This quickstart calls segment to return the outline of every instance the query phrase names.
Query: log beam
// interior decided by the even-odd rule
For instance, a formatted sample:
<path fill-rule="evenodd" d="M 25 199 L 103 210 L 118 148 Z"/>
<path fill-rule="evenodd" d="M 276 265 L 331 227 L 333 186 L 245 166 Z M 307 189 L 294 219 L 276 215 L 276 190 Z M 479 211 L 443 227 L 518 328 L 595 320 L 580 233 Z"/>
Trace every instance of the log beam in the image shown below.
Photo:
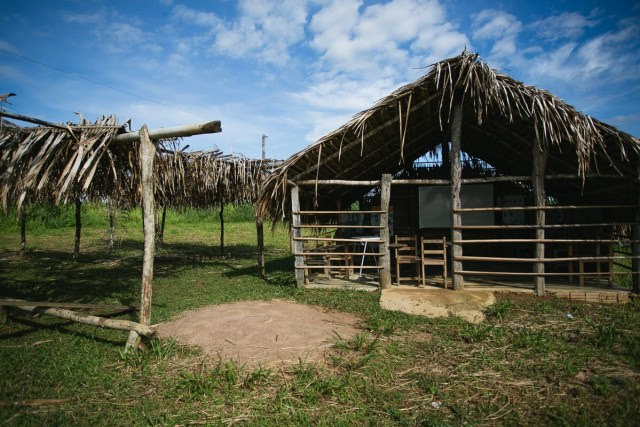
<path fill-rule="evenodd" d="M 148 131 L 148 135 L 149 139 L 154 140 L 192 136 L 195 135 L 217 133 L 221 132 L 221 121 L 211 121 L 209 122 L 181 126 L 155 129 Z M 122 142 L 135 142 L 141 140 L 141 131 L 134 131 L 117 135 L 114 141 L 119 143 Z"/>
<path fill-rule="evenodd" d="M 154 334 L 154 329 L 147 325 L 135 322 L 124 320 L 104 318 L 104 317 L 82 314 L 70 310 L 58 308 L 49 308 L 34 306 L 23 306 L 13 306 L 18 309 L 39 314 L 43 314 L 68 320 L 84 324 L 96 326 L 104 328 L 130 331 L 136 335 L 149 337 Z"/>

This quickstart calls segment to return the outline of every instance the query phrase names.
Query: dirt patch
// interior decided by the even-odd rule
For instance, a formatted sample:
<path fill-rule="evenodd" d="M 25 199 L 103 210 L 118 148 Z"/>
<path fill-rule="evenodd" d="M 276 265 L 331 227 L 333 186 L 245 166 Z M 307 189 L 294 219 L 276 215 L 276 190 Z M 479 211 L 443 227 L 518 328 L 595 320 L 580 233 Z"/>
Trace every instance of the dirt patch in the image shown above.
<path fill-rule="evenodd" d="M 429 317 L 447 317 L 451 315 L 459 316 L 472 323 L 478 323 L 483 321 L 485 317 L 483 313 L 484 308 L 495 303 L 496 299 L 494 293 L 490 291 L 456 291 L 434 288 L 393 288 L 382 291 L 380 300 L 381 308 Z"/>
<path fill-rule="evenodd" d="M 346 340 L 358 332 L 356 325 L 359 320 L 355 315 L 313 307 L 286 301 L 274 300 L 272 301 L 249 301 L 212 306 L 182 313 L 176 318 L 157 327 L 157 335 L 162 338 L 174 337 L 179 343 L 201 347 L 205 353 L 216 358 L 231 359 L 249 366 L 277 367 L 297 363 L 299 359 L 309 362 L 322 363 L 330 349 L 336 333 Z"/>

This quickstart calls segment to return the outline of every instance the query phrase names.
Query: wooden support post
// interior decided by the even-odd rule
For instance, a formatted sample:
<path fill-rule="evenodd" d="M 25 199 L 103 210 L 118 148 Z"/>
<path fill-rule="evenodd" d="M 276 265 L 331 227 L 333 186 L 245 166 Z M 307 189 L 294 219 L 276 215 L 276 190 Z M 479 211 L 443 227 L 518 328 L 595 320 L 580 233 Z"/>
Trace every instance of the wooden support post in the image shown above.
<path fill-rule="evenodd" d="M 76 195 L 75 202 L 75 238 L 74 245 L 73 258 L 76 259 L 79 255 L 80 248 L 81 230 L 81 207 L 82 203 L 79 195 Z"/>
<path fill-rule="evenodd" d="M 532 184 L 535 207 L 544 207 L 546 198 L 544 184 L 544 180 L 546 164 L 549 151 L 548 147 L 541 147 L 539 140 L 537 139 L 533 142 L 532 153 L 533 164 L 532 175 Z M 543 262 L 535 262 L 532 270 L 540 275 L 534 277 L 534 290 L 538 296 L 543 296 L 546 294 L 545 287 L 545 279 L 544 275 L 545 269 Z M 545 237 L 545 209 L 538 209 L 536 212 L 536 225 L 537 225 L 535 238 L 542 241 Z M 542 259 L 545 257 L 545 242 L 537 242 L 535 245 L 535 258 Z M 581 275 L 581 281 L 583 280 Z"/>
<path fill-rule="evenodd" d="M 264 242 L 263 219 L 261 216 L 257 215 L 256 218 L 257 245 L 258 247 L 258 272 L 259 276 L 264 277 L 266 274 L 265 268 L 264 247 Z"/>
<path fill-rule="evenodd" d="M 632 251 L 632 259 L 631 263 L 632 269 L 632 292 L 635 294 L 640 294 L 640 222 L 640 188 L 636 187 L 636 191 L 638 192 L 637 196 L 639 200 L 635 212 L 635 216 L 634 223 L 631 227 Z"/>
<path fill-rule="evenodd" d="M 380 285 L 381 289 L 388 289 L 391 285 L 391 271 L 389 247 L 390 242 L 388 217 L 390 197 L 392 176 L 389 174 L 383 174 L 381 182 L 381 205 L 380 209 L 385 212 L 380 214 L 380 224 L 383 228 L 380 229 L 380 239 L 383 241 L 380 245 L 380 266 L 383 268 L 380 270 L 379 277 Z"/>
<path fill-rule="evenodd" d="M 20 252 L 24 252 L 26 248 L 26 212 L 24 204 L 21 206 L 20 213 Z"/>
<path fill-rule="evenodd" d="M 454 106 L 451 127 L 451 148 L 449 154 L 451 189 L 451 231 L 452 243 L 451 248 L 452 260 L 452 281 L 454 290 L 464 290 L 464 278 L 457 272 L 463 270 L 462 262 L 455 259 L 462 256 L 462 247 L 458 242 L 462 240 L 462 233 L 458 226 L 462 225 L 461 215 L 458 211 L 461 207 L 461 200 L 460 196 L 461 184 L 461 164 L 460 155 L 461 143 L 462 121 L 462 109 L 459 103 Z"/>
<path fill-rule="evenodd" d="M 220 221 L 220 256 L 224 256 L 225 245 L 224 240 L 224 202 L 221 202 L 220 205 L 219 219 Z"/>
<path fill-rule="evenodd" d="M 293 240 L 292 247 L 294 254 L 301 254 L 304 250 L 302 240 L 296 240 L 296 238 L 302 237 L 301 230 L 298 226 L 301 224 L 300 215 L 295 212 L 300 211 L 299 188 L 296 184 L 291 187 L 292 227 L 293 225 L 292 232 Z M 300 255 L 296 255 L 295 258 L 295 268 L 296 285 L 300 288 L 305 286 L 305 270 L 299 267 L 304 267 L 304 257 Z"/>
<path fill-rule="evenodd" d="M 166 215 L 167 209 L 166 202 L 163 208 L 161 219 L 161 223 L 159 237 L 159 243 L 163 245 L 164 239 L 164 230 L 165 232 Z"/>
<path fill-rule="evenodd" d="M 108 204 L 109 226 L 109 232 L 108 249 L 110 252 L 113 248 L 114 242 L 114 235 L 115 221 L 113 208 L 113 204 L 111 199 L 109 199 Z"/>
<path fill-rule="evenodd" d="M 155 246 L 155 212 L 153 172 L 155 154 L 156 148 L 149 138 L 147 127 L 143 125 L 139 132 L 140 136 L 140 156 L 141 178 L 144 227 L 144 249 L 142 275 L 140 314 L 140 323 L 147 326 L 151 325 L 151 304 Z M 140 340 L 137 332 L 131 330 L 126 346 L 127 351 L 134 350 L 138 347 Z"/>

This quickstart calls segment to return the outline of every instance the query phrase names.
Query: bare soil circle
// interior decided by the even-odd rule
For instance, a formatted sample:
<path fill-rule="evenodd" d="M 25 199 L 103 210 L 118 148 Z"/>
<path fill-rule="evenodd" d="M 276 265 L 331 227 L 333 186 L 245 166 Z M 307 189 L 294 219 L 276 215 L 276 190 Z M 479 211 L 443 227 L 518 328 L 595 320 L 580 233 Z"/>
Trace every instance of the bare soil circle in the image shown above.
<path fill-rule="evenodd" d="M 352 314 L 325 309 L 282 300 L 271 301 L 247 301 L 206 307 L 182 313 L 172 320 L 157 326 L 156 333 L 160 338 L 174 337 L 178 343 L 200 347 L 207 355 L 224 360 L 231 359 L 241 364 L 252 366 L 274 367 L 294 364 L 301 360 L 306 362 L 323 363 L 337 335 L 347 340 L 358 332 L 357 324 L 360 318 Z"/>

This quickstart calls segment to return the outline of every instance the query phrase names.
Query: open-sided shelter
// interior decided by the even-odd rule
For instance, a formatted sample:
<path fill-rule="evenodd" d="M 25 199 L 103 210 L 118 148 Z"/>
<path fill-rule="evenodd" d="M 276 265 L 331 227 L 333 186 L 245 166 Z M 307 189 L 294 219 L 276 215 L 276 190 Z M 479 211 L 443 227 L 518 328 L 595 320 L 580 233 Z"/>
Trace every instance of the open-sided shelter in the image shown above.
<path fill-rule="evenodd" d="M 449 272 L 454 289 L 463 289 L 465 282 L 493 278 L 531 281 L 538 295 L 545 294 L 545 277 L 548 283 L 573 279 L 610 283 L 621 277 L 633 277 L 634 290 L 638 291 L 638 269 L 639 139 L 578 111 L 549 92 L 517 81 L 488 67 L 476 54 L 466 52 L 435 64 L 426 75 L 390 94 L 333 132 L 287 159 L 267 180 L 258 203 L 258 213 L 275 221 L 283 219 L 291 223 L 297 283 L 301 286 L 313 279 L 316 271 L 329 273 L 336 268 L 352 273 L 368 267 L 378 272 L 381 287 L 391 285 L 394 234 L 447 239 Z M 363 239 L 375 248 L 373 257 L 363 258 Z M 426 155 L 436 162 L 420 168 L 416 161 Z M 343 258 L 337 267 L 330 260 Z M 358 200 L 358 211 L 349 209 Z"/>

